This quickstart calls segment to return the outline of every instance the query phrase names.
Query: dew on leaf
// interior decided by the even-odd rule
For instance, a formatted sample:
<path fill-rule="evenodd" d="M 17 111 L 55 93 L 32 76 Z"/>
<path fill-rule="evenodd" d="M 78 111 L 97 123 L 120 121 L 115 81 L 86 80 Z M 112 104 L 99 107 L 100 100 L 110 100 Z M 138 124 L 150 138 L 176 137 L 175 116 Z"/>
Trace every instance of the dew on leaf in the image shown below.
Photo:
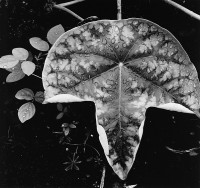
<path fill-rule="evenodd" d="M 96 104 L 97 129 L 102 147 L 109 163 L 120 179 L 125 180 L 134 162 L 137 151 L 141 138 L 138 131 L 145 119 L 145 115 L 146 109 L 152 106 L 157 107 L 166 104 L 172 104 L 162 107 L 171 110 L 175 105 L 178 111 L 186 113 L 196 113 L 200 107 L 200 100 L 199 81 L 197 77 L 197 71 L 180 44 L 177 40 L 171 33 L 154 23 L 150 21 L 139 18 L 133 18 L 125 20 L 102 20 L 86 24 L 73 29 L 63 34 L 51 48 L 45 61 L 42 78 L 45 91 L 45 99 L 51 103 L 62 102 L 75 102 L 79 99 L 85 101 L 92 101 Z M 52 59 L 58 52 L 63 52 L 62 61 L 68 63 L 64 66 L 59 64 L 60 59 Z M 86 69 L 81 76 L 82 81 L 76 77 L 79 66 Z M 190 93 L 185 93 L 185 87 L 187 87 L 188 79 L 191 83 L 195 83 L 198 87 L 190 86 Z M 99 68 L 94 72 L 87 63 L 92 61 L 92 65 Z M 98 29 L 101 25 L 105 30 L 100 33 Z M 94 34 L 85 38 L 85 32 Z M 78 55 L 81 53 L 85 54 L 87 51 L 87 57 Z M 180 81 L 177 81 L 182 74 L 185 74 Z M 167 44 L 173 44 L 172 48 L 167 47 Z M 58 79 L 57 75 L 62 73 L 62 77 Z M 135 128 L 131 133 L 129 128 Z M 175 55 L 171 52 L 178 51 Z M 123 34 L 123 28 L 127 33 Z M 155 37 L 151 41 L 151 35 Z M 70 52 L 66 57 L 66 51 Z M 159 62 L 160 57 L 164 60 Z M 156 37 L 154 36 L 164 36 L 165 37 Z M 106 44 L 101 43 L 105 40 Z M 80 33 L 75 36 L 74 33 Z M 109 85 L 106 80 L 110 81 Z M 126 47 L 122 46 L 126 43 Z M 62 91 L 66 91 L 65 95 Z M 130 121 L 127 125 L 127 120 Z M 151 31 L 154 30 L 153 35 Z"/>

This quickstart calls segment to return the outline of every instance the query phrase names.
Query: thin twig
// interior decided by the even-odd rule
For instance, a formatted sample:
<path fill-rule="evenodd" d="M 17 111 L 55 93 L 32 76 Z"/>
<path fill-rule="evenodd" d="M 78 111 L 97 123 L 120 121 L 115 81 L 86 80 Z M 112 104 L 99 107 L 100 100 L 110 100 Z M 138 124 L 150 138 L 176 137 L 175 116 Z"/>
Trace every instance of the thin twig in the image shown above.
<path fill-rule="evenodd" d="M 98 155 L 100 156 L 100 154 L 97 149 L 92 146 L 88 144 L 80 143 L 82 144 L 75 144 L 69 143 L 65 143 L 66 145 L 77 146 L 81 146 L 81 145 L 90 147 L 94 150 L 95 150 Z"/>
<path fill-rule="evenodd" d="M 121 0 L 117 0 L 117 19 L 120 20 L 122 19 L 122 15 L 121 8 L 122 10 L 121 5 Z"/>
<path fill-rule="evenodd" d="M 167 146 L 166 147 L 167 149 L 175 153 L 184 154 L 184 153 L 188 153 L 198 150 L 200 150 L 200 147 L 193 148 L 185 150 L 179 150 L 173 149 Z"/>
<path fill-rule="evenodd" d="M 42 79 L 40 76 L 33 74 L 32 75 L 40 79 Z"/>
<path fill-rule="evenodd" d="M 181 5 L 180 5 L 177 3 L 170 0 L 164 0 L 165 2 L 181 10 L 192 17 L 197 19 L 200 20 L 200 15 L 197 14 L 190 10 L 186 8 Z"/>
<path fill-rule="evenodd" d="M 107 167 L 103 166 L 103 170 L 101 179 L 100 188 L 103 188 L 104 187 L 104 183 L 105 177 L 106 168 Z"/>
<path fill-rule="evenodd" d="M 71 5 L 84 1 L 85 0 L 76 0 L 72 1 L 64 3 L 58 4 L 59 6 L 63 6 L 63 7 Z"/>
<path fill-rule="evenodd" d="M 65 11 L 75 17 L 81 21 L 85 20 L 84 19 L 69 9 L 65 7 L 63 7 L 59 5 L 54 5 L 54 9 L 55 8 Z"/>

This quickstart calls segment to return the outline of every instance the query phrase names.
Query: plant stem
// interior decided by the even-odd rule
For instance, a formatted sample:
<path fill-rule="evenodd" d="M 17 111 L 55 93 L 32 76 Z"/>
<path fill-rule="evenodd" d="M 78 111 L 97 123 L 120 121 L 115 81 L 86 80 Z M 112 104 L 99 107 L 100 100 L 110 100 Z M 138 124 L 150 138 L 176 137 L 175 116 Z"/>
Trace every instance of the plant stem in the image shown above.
<path fill-rule="evenodd" d="M 85 20 L 84 19 L 69 9 L 59 5 L 54 5 L 54 8 L 56 8 L 64 11 L 70 14 L 75 17 L 81 21 Z"/>
<path fill-rule="evenodd" d="M 64 3 L 58 4 L 60 6 L 64 6 L 62 7 L 72 5 L 83 1 L 85 0 L 75 0 L 73 1 L 72 1 Z"/>
<path fill-rule="evenodd" d="M 103 170 L 101 179 L 100 188 L 103 188 L 104 186 L 104 182 L 105 176 L 106 168 L 107 167 L 103 166 Z"/>
<path fill-rule="evenodd" d="M 121 8 L 122 10 L 121 5 L 121 0 L 117 0 L 117 20 L 121 20 L 122 19 L 122 15 Z"/>
<path fill-rule="evenodd" d="M 181 10 L 192 17 L 197 19 L 200 20 L 200 15 L 197 14 L 190 10 L 186 8 L 181 5 L 180 5 L 177 3 L 170 0 L 164 0 L 165 2 Z"/>
<path fill-rule="evenodd" d="M 82 144 L 76 144 L 66 143 L 64 144 L 70 145 L 74 146 L 72 145 L 77 146 L 79 146 L 84 145 L 85 147 L 85 145 L 92 148 L 92 149 L 96 151 L 96 152 L 100 157 L 100 154 L 97 149 L 92 146 L 88 144 L 80 143 Z"/>
<path fill-rule="evenodd" d="M 37 75 L 33 74 L 32 75 L 40 79 L 41 79 L 43 78 Z"/>

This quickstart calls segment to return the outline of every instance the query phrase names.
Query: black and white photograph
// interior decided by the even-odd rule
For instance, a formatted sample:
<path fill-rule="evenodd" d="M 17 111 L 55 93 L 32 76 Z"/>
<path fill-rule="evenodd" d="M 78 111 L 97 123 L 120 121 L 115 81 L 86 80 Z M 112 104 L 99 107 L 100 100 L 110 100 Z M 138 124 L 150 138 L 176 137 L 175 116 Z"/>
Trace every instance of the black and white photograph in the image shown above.
<path fill-rule="evenodd" d="M 0 0 L 0 188 L 200 188 L 200 33 L 200 0 Z"/>

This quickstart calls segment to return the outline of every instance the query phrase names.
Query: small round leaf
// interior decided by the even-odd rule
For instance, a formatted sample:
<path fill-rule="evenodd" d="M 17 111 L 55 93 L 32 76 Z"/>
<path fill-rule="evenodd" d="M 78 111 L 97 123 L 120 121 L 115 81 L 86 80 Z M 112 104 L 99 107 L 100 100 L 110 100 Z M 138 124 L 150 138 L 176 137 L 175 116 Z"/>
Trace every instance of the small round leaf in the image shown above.
<path fill-rule="evenodd" d="M 32 118 L 34 116 L 36 109 L 35 110 L 35 105 L 33 103 L 29 102 L 24 104 L 19 108 L 18 113 L 19 120 L 23 123 L 28 120 Z"/>
<path fill-rule="evenodd" d="M 10 83 L 11 82 L 15 82 L 21 80 L 25 75 L 22 71 L 21 69 L 19 70 L 14 71 L 7 76 L 6 81 L 6 82 Z"/>
<path fill-rule="evenodd" d="M 26 61 L 22 62 L 21 66 L 22 70 L 26 75 L 30 76 L 35 70 L 35 64 L 33 62 L 29 61 Z"/>
<path fill-rule="evenodd" d="M 40 91 L 38 91 L 37 93 L 36 91 L 35 97 L 34 97 L 36 102 L 41 103 L 44 101 L 44 92 Z"/>
<path fill-rule="evenodd" d="M 32 100 L 34 96 L 34 94 L 32 90 L 28 88 L 25 88 L 20 90 L 16 93 L 15 97 L 20 100 Z"/>
<path fill-rule="evenodd" d="M 7 69 L 12 68 L 16 65 L 18 64 L 19 60 L 15 57 L 12 55 L 4 55 L 6 56 L 2 56 L 0 59 L 0 68 L 2 68 Z"/>
<path fill-rule="evenodd" d="M 58 111 L 62 111 L 63 109 L 63 105 L 60 103 L 58 103 L 57 106 Z"/>
<path fill-rule="evenodd" d="M 22 48 L 14 48 L 12 51 L 13 56 L 17 59 L 20 60 L 26 60 L 28 58 L 29 54 L 29 53 L 26 49 Z"/>
<path fill-rule="evenodd" d="M 55 42 L 65 31 L 62 25 L 60 24 L 58 25 L 57 25 L 53 27 L 49 30 L 47 34 L 47 38 L 49 42 L 49 43 L 53 45 Z"/>
<path fill-rule="evenodd" d="M 49 45 L 45 40 L 44 42 L 41 38 L 37 37 L 32 37 L 34 38 L 30 38 L 29 41 L 31 45 L 31 46 L 40 51 L 48 51 L 49 49 Z"/>

